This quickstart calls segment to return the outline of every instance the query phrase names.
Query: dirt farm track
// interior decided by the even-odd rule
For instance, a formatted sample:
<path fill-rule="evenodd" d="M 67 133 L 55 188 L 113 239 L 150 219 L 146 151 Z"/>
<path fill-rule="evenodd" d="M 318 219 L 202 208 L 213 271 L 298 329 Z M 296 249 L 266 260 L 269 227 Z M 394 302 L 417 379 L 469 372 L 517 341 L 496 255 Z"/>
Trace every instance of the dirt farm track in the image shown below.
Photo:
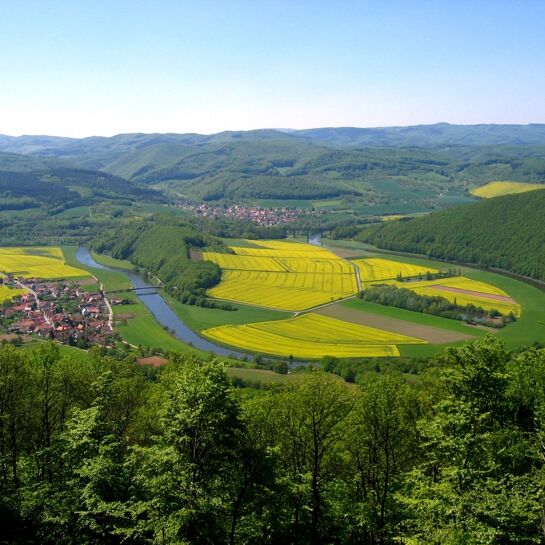
<path fill-rule="evenodd" d="M 419 338 L 426 341 L 431 344 L 444 344 L 459 341 L 473 339 L 471 335 L 446 330 L 430 326 L 412 323 L 407 321 L 375 314 L 368 312 L 347 308 L 340 305 L 329 305 L 314 311 L 315 313 L 347 321 L 353 323 L 377 328 L 405 335 Z"/>

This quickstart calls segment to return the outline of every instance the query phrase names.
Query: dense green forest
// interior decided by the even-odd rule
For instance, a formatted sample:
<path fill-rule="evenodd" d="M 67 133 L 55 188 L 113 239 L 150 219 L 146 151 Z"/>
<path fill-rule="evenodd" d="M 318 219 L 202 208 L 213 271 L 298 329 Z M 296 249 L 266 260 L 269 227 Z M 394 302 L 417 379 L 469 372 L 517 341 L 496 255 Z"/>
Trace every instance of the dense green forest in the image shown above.
<path fill-rule="evenodd" d="M 208 261 L 191 261 L 190 248 L 202 249 L 208 246 L 221 246 L 221 241 L 204 233 L 186 220 L 167 215 L 158 215 L 143 221 L 132 221 L 115 231 L 106 231 L 93 241 L 92 246 L 97 252 L 108 254 L 115 258 L 130 261 L 145 271 L 159 278 L 169 292 L 179 300 L 188 295 L 203 296 L 205 289 L 212 287 L 220 281 L 221 271 L 217 265 Z"/>
<path fill-rule="evenodd" d="M 8 245 L 62 243 L 78 243 L 91 237 L 98 229 L 111 227 L 112 221 L 103 221 L 107 218 L 91 218 L 90 208 L 104 203 L 126 209 L 134 203 L 152 202 L 159 203 L 165 201 L 164 197 L 155 190 L 107 173 L 74 167 L 56 159 L 43 159 L 20 155 L 0 153 L 0 216 L 1 244 Z M 70 210 L 84 209 L 88 214 L 70 216 Z"/>
<path fill-rule="evenodd" d="M 228 238 L 261 239 L 281 239 L 285 238 L 289 230 L 287 226 L 259 226 L 248 222 L 237 220 L 219 218 L 219 219 L 200 218 L 195 222 L 203 231 L 217 237 Z"/>
<path fill-rule="evenodd" d="M 17 197 L 26 197 L 34 200 L 36 206 L 46 206 L 53 205 L 60 209 L 68 208 L 82 204 L 91 205 L 102 199 L 118 199 L 133 200 L 162 201 L 161 195 L 148 187 L 142 186 L 118 176 L 95 170 L 76 168 L 70 164 L 54 159 L 45 160 L 27 156 L 0 153 L 0 198 Z"/>
<path fill-rule="evenodd" d="M 355 238 L 387 249 L 419 253 L 441 259 L 471 263 L 489 267 L 496 267 L 545 281 L 545 190 L 530 193 L 500 197 L 435 213 L 428 216 L 405 221 L 389 222 L 375 226 L 364 228 Z"/>
<path fill-rule="evenodd" d="M 173 353 L 170 363 L 159 370 L 136 365 L 132 360 L 116 361 L 95 350 L 88 359 L 61 357 L 55 344 L 45 344 L 31 354 L 8 346 L 0 347 L 0 522 L 3 543 L 32 545 L 141 544 L 342 544 L 503 545 L 542 543 L 544 507 L 545 351 L 539 349 L 511 355 L 491 339 L 449 351 L 432 363 L 413 385 L 399 374 L 363 375 L 355 386 L 320 370 L 310 371 L 299 381 L 265 390 L 234 389 L 218 361 L 203 362 Z"/>

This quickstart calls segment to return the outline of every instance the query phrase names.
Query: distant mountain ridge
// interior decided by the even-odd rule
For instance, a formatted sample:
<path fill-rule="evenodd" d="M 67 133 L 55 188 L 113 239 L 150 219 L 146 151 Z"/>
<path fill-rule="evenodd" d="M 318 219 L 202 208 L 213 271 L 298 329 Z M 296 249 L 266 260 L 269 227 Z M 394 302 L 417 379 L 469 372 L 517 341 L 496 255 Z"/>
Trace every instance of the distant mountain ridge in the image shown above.
<path fill-rule="evenodd" d="M 198 146 L 213 143 L 225 143 L 249 139 L 258 140 L 293 139 L 308 140 L 327 145 L 338 145 L 376 147 L 400 147 L 517 145 L 545 145 L 545 124 L 510 125 L 506 124 L 491 124 L 461 125 L 445 123 L 427 125 L 399 126 L 366 128 L 354 127 L 323 127 L 299 130 L 293 129 L 260 129 L 244 131 L 225 131 L 208 135 L 193 133 L 135 133 L 119 134 L 111 137 L 95 136 L 80 138 L 73 138 L 41 135 L 37 136 L 27 135 L 17 137 L 4 135 L 0 135 L 0 151 L 16 153 L 61 156 L 77 155 L 90 151 L 94 153 L 116 150 L 130 151 L 155 144 L 181 144 Z"/>
<path fill-rule="evenodd" d="M 0 137 L 0 153 L 4 152 L 0 166 L 13 160 L 7 154 L 17 154 L 34 163 L 42 161 L 50 166 L 103 172 L 141 186 L 158 189 L 169 198 L 212 201 L 249 199 L 286 200 L 343 199 L 339 206 L 371 213 L 410 213 L 433 210 L 472 200 L 468 190 L 493 180 L 508 180 L 537 183 L 545 183 L 545 125 L 480 125 L 470 126 L 441 124 L 406 127 L 366 128 L 319 128 L 303 130 L 265 129 L 246 131 L 226 131 L 215 134 L 122 134 L 110 137 L 94 136 L 80 139 L 43 136 Z"/>
<path fill-rule="evenodd" d="M 366 128 L 346 127 L 309 129 L 297 131 L 297 135 L 335 144 L 366 146 L 415 146 L 419 147 L 436 146 L 471 146 L 545 144 L 545 124 L 511 125 L 497 124 L 461 125 L 445 123 L 438 123 L 431 125 L 425 125 L 390 127 Z"/>

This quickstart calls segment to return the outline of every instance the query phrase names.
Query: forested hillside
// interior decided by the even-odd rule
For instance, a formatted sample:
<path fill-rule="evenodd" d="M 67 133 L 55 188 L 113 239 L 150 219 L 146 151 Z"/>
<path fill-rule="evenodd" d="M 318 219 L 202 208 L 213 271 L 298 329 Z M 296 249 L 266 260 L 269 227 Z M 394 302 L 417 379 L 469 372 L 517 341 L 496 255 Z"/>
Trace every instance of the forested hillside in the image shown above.
<path fill-rule="evenodd" d="M 160 189 L 173 199 L 184 198 L 199 201 L 231 201 L 269 199 L 294 200 L 339 199 L 338 206 L 364 213 L 408 213 L 435 210 L 472 200 L 468 190 L 493 180 L 508 180 L 543 183 L 545 176 L 545 125 L 516 126 L 498 125 L 465 126 L 438 124 L 428 126 L 363 129 L 359 128 L 325 128 L 302 131 L 259 130 L 247 131 L 230 131 L 209 135 L 187 134 L 124 134 L 115 136 L 72 139 L 41 137 L 0 137 L 0 149 L 30 155 L 43 161 L 57 159 L 80 169 L 99 170 L 124 179 Z"/>
<path fill-rule="evenodd" d="M 470 199 L 467 189 L 490 181 L 503 179 L 533 182 L 543 182 L 545 169 L 545 146 L 465 146 L 429 148 L 404 147 L 333 147 L 325 142 L 304 139 L 272 131 L 262 134 L 258 130 L 245 133 L 231 134 L 189 144 L 185 142 L 160 142 L 160 138 L 143 140 L 134 149 L 118 148 L 111 142 L 112 150 L 65 156 L 64 159 L 85 168 L 99 169 L 132 181 L 160 188 L 170 194 L 198 200 L 283 199 L 307 199 L 344 198 L 349 202 L 372 204 L 402 203 L 415 210 L 440 208 Z"/>
<path fill-rule="evenodd" d="M 220 362 L 203 362 L 177 355 L 161 370 L 144 369 L 132 360 L 117 361 L 96 351 L 87 360 L 62 358 L 55 344 L 45 344 L 31 356 L 10 346 L 0 347 L 0 540 L 15 545 L 140 545 L 151 544 L 270 545 L 517 544 L 542 543 L 544 507 L 543 462 L 545 351 L 508 354 L 499 345 L 487 342 L 452 350 L 433 364 L 424 380 L 413 386 L 399 374 L 375 374 L 350 387 L 335 376 L 311 370 L 289 385 L 259 391 L 232 388 Z"/>
<path fill-rule="evenodd" d="M 424 254 L 445 260 L 458 261 L 503 269 L 545 281 L 545 191 L 538 190 L 533 192 L 496 198 L 435 213 L 425 217 L 405 221 L 389 222 L 364 229 L 354 238 L 383 248 Z"/>
<path fill-rule="evenodd" d="M 0 223 L 2 244 L 23 244 L 76 243 L 88 237 L 99 224 L 91 219 L 90 207 L 106 203 L 112 206 L 127 207 L 134 203 L 154 202 L 159 203 L 165 200 L 161 194 L 153 189 L 101 171 L 78 168 L 69 163 L 53 158 L 44 158 L 8 153 L 0 153 Z M 79 208 L 87 211 L 87 217 L 76 218 L 64 215 L 65 211 Z"/>
<path fill-rule="evenodd" d="M 108 254 L 117 259 L 128 260 L 160 279 L 171 294 L 179 299 L 188 295 L 200 296 L 204 294 L 204 290 L 217 284 L 222 276 L 218 266 L 208 261 L 192 261 L 190 257 L 190 249 L 221 245 L 220 241 L 200 231 L 193 225 L 186 221 L 169 216 L 156 216 L 145 221 L 133 221 L 113 232 L 105 232 L 93 242 L 93 247 L 97 252 Z"/>

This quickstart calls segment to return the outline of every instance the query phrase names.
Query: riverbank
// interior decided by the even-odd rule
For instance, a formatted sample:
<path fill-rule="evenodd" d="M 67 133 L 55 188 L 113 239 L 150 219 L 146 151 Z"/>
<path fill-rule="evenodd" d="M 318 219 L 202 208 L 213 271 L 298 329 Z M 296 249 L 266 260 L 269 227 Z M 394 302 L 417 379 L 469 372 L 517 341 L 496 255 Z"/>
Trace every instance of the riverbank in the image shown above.
<path fill-rule="evenodd" d="M 215 355 L 225 357 L 230 364 L 242 360 L 251 360 L 253 356 L 212 343 L 202 338 L 185 324 L 166 302 L 161 293 L 154 289 L 153 293 L 140 294 L 136 292 L 125 292 L 122 297 L 129 300 L 132 304 L 116 306 L 114 312 L 116 319 L 116 329 L 124 340 L 134 346 L 144 346 L 163 351 L 173 350 L 192 353 L 205 358 Z M 140 289 L 156 288 L 130 269 L 126 262 L 121 262 L 122 267 L 113 269 L 117 260 L 107 256 L 103 263 L 101 256 L 93 255 L 83 246 L 76 251 L 69 252 L 71 260 L 76 260 L 80 266 L 92 273 L 107 286 L 106 291 L 112 289 L 106 280 L 102 278 L 105 274 L 116 286 L 120 283 L 120 274 L 125 280 L 125 289 L 132 287 Z"/>

